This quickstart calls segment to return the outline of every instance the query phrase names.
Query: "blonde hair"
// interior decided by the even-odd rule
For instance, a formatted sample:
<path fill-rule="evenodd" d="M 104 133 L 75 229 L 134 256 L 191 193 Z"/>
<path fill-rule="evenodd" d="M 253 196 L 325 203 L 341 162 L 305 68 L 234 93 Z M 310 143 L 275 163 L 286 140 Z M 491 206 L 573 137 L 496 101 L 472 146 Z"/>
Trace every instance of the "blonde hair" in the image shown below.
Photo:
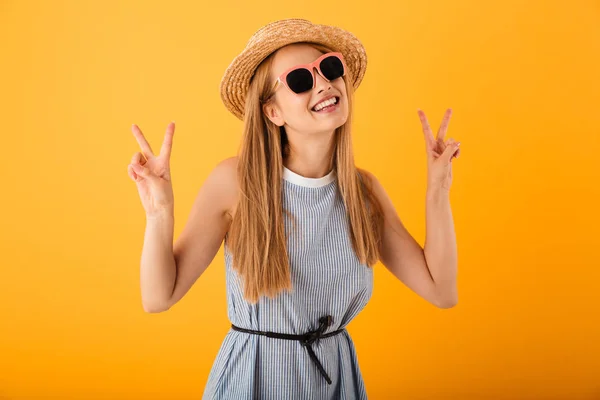
<path fill-rule="evenodd" d="M 257 67 L 252 79 L 245 100 L 243 135 L 239 151 L 237 173 L 240 194 L 235 214 L 224 243 L 232 253 L 233 267 L 239 274 L 244 284 L 244 298 L 251 303 L 257 303 L 261 294 L 272 298 L 284 290 L 291 290 L 292 286 L 284 224 L 282 198 L 283 161 L 288 153 L 289 147 L 284 127 L 279 127 L 269 120 L 263 111 L 263 105 L 272 99 L 272 80 L 270 73 L 274 52 Z M 370 181 L 363 170 L 355 166 L 351 136 L 351 126 L 353 95 L 351 71 L 347 70 L 343 79 L 347 90 L 348 120 L 335 130 L 333 164 L 337 177 L 337 184 L 347 212 L 350 235 L 353 249 L 359 261 L 371 268 L 379 259 L 379 247 L 383 218 L 381 208 L 371 188 Z M 316 43 L 307 43 L 324 54 L 333 50 Z"/>

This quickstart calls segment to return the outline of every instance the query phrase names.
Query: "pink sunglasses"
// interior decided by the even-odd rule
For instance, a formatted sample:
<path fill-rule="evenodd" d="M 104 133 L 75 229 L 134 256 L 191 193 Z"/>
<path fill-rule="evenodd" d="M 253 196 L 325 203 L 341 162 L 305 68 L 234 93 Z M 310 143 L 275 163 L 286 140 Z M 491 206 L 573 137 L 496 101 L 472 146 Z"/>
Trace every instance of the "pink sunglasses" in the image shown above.
<path fill-rule="evenodd" d="M 345 75 L 346 65 L 343 55 L 339 52 L 330 52 L 323 55 L 311 63 L 297 65 L 288 69 L 278 77 L 273 87 L 273 92 L 277 87 L 277 85 L 281 83 L 294 93 L 299 94 L 315 88 L 316 80 L 314 74 L 315 67 L 319 74 L 328 81 L 332 81 Z"/>

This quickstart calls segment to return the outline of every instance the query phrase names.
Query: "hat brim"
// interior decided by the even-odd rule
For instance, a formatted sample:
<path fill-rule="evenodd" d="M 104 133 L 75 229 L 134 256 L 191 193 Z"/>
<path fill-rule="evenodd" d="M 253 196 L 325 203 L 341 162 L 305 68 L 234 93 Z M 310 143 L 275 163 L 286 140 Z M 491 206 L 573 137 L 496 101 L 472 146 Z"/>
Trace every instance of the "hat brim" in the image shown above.
<path fill-rule="evenodd" d="M 242 121 L 244 117 L 245 99 L 252 75 L 260 63 L 274 51 L 289 44 L 300 42 L 310 42 L 324 45 L 342 54 L 353 79 L 352 83 L 354 90 L 358 88 L 366 72 L 367 58 L 365 49 L 359 39 L 351 33 L 338 27 L 326 25 L 314 24 L 304 19 L 284 19 L 267 24 L 261 28 L 251 37 L 243 51 L 235 57 L 226 70 L 220 84 L 221 99 L 228 110 Z"/>

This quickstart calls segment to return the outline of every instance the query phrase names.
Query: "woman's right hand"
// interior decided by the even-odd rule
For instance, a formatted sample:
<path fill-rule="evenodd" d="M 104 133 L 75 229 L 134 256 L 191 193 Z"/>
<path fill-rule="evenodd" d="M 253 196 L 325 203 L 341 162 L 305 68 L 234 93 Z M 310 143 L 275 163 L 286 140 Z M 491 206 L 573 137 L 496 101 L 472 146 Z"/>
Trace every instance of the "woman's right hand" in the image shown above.
<path fill-rule="evenodd" d="M 172 142 L 175 126 L 174 122 L 170 122 L 167 128 L 159 156 L 154 155 L 150 146 L 138 126 L 134 124 L 132 126 L 132 131 L 141 149 L 141 152 L 136 152 L 133 156 L 131 162 L 128 166 L 128 173 L 131 179 L 136 183 L 142 204 L 145 210 L 147 217 L 152 217 L 166 213 L 173 213 L 174 201 L 170 170 L 170 158 L 172 146 Z"/>

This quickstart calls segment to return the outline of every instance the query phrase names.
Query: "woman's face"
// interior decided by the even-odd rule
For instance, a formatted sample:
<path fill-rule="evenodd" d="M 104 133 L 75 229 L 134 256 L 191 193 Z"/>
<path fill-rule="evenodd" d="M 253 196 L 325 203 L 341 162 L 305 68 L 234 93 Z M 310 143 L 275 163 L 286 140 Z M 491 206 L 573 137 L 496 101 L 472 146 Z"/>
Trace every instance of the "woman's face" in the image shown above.
<path fill-rule="evenodd" d="M 331 132 L 346 122 L 348 115 L 348 108 L 345 84 L 342 77 L 329 82 L 322 77 L 315 68 L 315 75 L 316 83 L 314 88 L 300 94 L 296 94 L 283 85 L 279 84 L 270 103 L 264 106 L 264 110 L 269 119 L 278 126 L 285 126 L 286 132 L 290 130 L 297 132 L 311 133 L 320 132 Z M 309 45 L 297 43 L 280 48 L 275 54 L 271 68 L 271 86 L 279 75 L 295 65 L 313 62 L 323 53 Z M 337 97 L 338 104 L 332 112 L 318 112 L 313 109 L 320 101 L 331 96 Z"/>

